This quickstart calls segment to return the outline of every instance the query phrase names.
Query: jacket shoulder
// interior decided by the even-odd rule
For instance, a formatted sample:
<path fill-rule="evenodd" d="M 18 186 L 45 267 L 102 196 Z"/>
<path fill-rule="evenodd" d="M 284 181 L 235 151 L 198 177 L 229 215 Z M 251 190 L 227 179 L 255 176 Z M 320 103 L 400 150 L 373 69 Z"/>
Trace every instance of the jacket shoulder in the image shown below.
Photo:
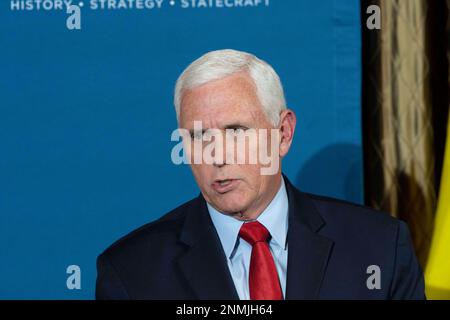
<path fill-rule="evenodd" d="M 328 286 L 339 289 L 339 294 L 346 291 L 351 298 L 363 293 L 362 297 L 369 299 L 424 299 L 424 288 L 422 272 L 415 255 L 408 227 L 406 223 L 383 212 L 365 206 L 331 198 L 306 194 L 324 221 L 323 227 L 319 232 L 324 236 L 333 241 L 333 252 L 329 262 L 329 276 L 332 281 L 328 281 Z M 367 277 L 371 274 L 368 267 L 378 267 L 378 273 L 382 274 L 379 286 L 380 290 L 374 291 L 370 290 L 366 291 Z M 355 288 L 357 292 L 348 291 L 349 283 L 358 284 Z M 346 280 L 340 283 L 340 279 Z"/>
<path fill-rule="evenodd" d="M 345 232 L 349 232 L 353 235 L 361 234 L 361 236 L 365 235 L 373 237 L 386 235 L 388 234 L 395 237 L 399 227 L 402 222 L 398 219 L 385 212 L 381 211 L 362 205 L 353 203 L 346 201 L 328 197 L 310 194 L 304 194 L 311 199 L 315 207 L 325 222 L 327 227 Z"/>

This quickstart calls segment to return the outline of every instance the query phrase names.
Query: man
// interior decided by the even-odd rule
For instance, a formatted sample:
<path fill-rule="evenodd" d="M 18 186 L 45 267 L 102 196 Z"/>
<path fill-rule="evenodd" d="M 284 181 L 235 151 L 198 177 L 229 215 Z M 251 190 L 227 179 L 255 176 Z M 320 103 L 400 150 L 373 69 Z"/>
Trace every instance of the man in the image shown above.
<path fill-rule="evenodd" d="M 179 126 L 193 174 L 201 191 L 200 195 L 157 220 L 144 226 L 119 240 L 98 257 L 97 265 L 98 271 L 96 294 L 97 299 L 385 299 L 424 299 L 423 277 L 412 248 L 406 224 L 387 215 L 368 208 L 333 199 L 306 194 L 296 189 L 281 172 L 281 160 L 288 152 L 293 139 L 296 122 L 295 112 L 286 108 L 282 85 L 275 71 L 265 62 L 248 53 L 231 50 L 221 50 L 207 53 L 191 64 L 177 80 L 174 100 Z M 211 155 L 213 161 L 191 161 L 199 155 L 202 160 L 207 147 L 204 143 L 215 137 Z M 250 163 L 249 158 L 263 148 L 271 148 L 269 162 L 260 157 L 256 162 Z M 241 137 L 250 138 L 249 131 L 259 138 L 239 149 L 237 142 Z M 279 165 L 265 172 L 274 163 Z M 200 149 L 195 149 L 195 143 L 200 143 Z M 244 155 L 244 161 L 236 160 Z"/>

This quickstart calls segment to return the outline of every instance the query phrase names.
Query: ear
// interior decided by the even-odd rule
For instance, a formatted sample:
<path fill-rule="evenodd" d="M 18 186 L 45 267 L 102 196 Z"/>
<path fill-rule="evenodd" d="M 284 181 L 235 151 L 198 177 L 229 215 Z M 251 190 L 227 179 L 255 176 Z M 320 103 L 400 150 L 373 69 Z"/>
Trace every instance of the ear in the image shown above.
<path fill-rule="evenodd" d="M 294 135 L 296 124 L 296 117 L 295 112 L 289 109 L 285 109 L 280 114 L 280 121 L 279 125 L 280 135 L 280 140 L 279 153 L 280 157 L 284 157 L 288 152 L 292 143 Z"/>

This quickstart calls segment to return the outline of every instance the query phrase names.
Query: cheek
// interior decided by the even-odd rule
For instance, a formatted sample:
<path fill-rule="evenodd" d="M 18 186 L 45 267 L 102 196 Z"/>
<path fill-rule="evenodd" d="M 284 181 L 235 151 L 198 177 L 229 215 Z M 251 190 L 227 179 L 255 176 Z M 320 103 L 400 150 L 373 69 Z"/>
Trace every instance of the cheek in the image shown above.
<path fill-rule="evenodd" d="M 242 165 L 241 168 L 244 177 L 244 182 L 243 186 L 246 190 L 254 192 L 258 192 L 260 184 L 261 184 L 260 165 Z"/>
<path fill-rule="evenodd" d="M 208 185 L 209 177 L 210 175 L 207 166 L 203 165 L 191 165 L 191 168 L 193 172 L 194 176 L 196 180 L 199 185 L 204 187 Z"/>

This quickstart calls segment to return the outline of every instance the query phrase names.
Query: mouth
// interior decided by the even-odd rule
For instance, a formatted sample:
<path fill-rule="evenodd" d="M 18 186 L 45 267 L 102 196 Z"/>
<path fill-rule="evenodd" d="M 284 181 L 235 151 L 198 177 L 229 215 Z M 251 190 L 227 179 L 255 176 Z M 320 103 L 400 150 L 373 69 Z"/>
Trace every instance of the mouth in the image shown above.
<path fill-rule="evenodd" d="M 222 194 L 230 191 L 236 188 L 239 182 L 239 180 L 237 179 L 216 179 L 212 185 L 212 188 L 218 193 Z"/>

